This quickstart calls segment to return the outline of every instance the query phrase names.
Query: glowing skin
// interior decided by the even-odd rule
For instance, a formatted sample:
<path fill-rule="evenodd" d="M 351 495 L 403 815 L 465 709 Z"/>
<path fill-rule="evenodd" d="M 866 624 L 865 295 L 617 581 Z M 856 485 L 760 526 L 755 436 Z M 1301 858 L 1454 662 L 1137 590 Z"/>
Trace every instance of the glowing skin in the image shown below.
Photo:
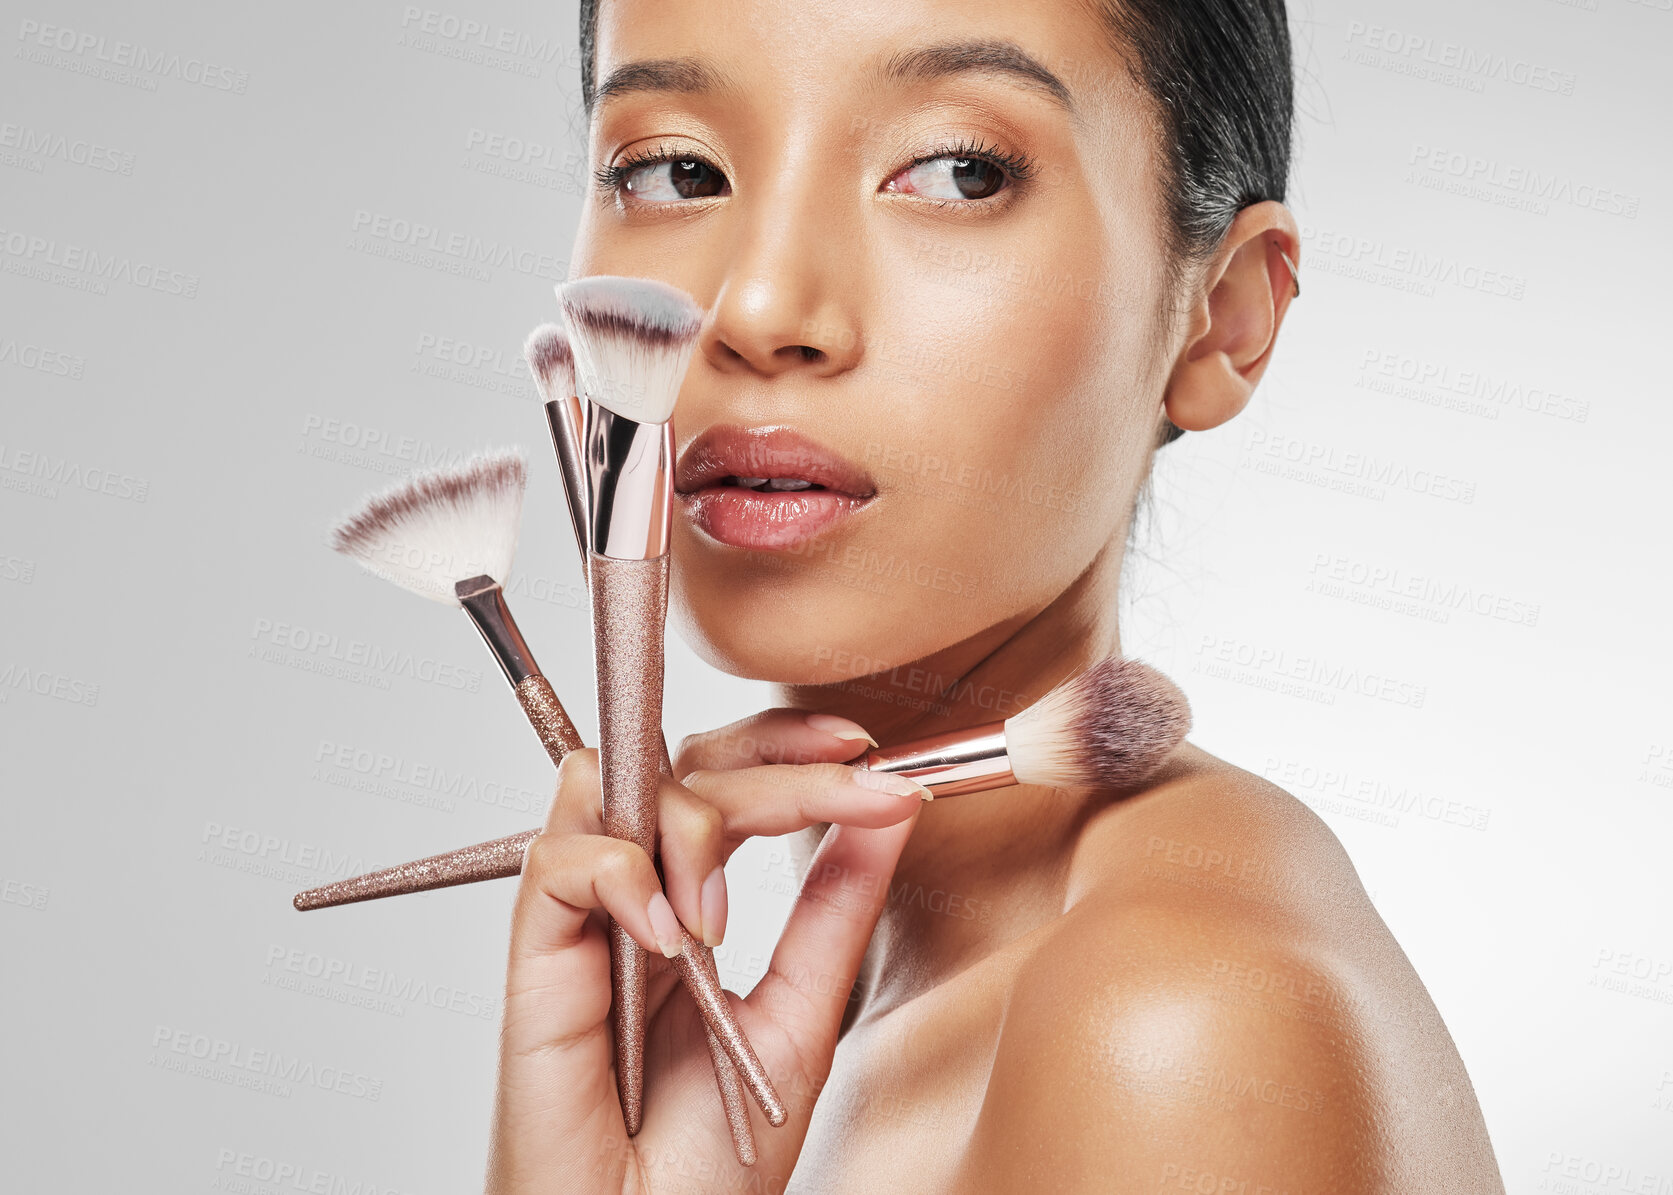
<path fill-rule="evenodd" d="M 1295 220 L 1276 202 L 1243 209 L 1217 252 L 1168 291 L 1163 182 L 1152 99 L 1131 80 L 1091 6 L 1069 0 L 604 0 L 599 17 L 590 157 L 608 184 L 586 204 L 572 257 L 573 274 L 651 275 L 686 290 L 709 312 L 675 415 L 681 469 L 694 471 L 674 518 L 671 617 L 689 642 L 718 668 L 779 683 L 783 709 L 684 742 L 660 814 L 668 899 L 687 926 L 699 923 L 701 879 L 744 838 L 834 822 L 767 972 L 738 1015 L 791 1108 L 784 1129 L 758 1128 L 755 1178 L 733 1171 L 724 1119 L 658 1119 L 656 1091 L 712 1083 L 686 1007 L 656 1021 L 671 981 L 653 978 L 647 1056 L 673 1060 L 646 1075 L 646 1126 L 628 1150 L 596 1145 L 611 1132 L 604 1047 L 549 1056 L 555 1034 L 596 1034 L 608 1003 L 602 937 L 579 934 L 577 912 L 602 905 L 637 931 L 644 888 L 604 899 L 594 776 L 566 767 L 550 821 L 584 828 L 526 871 L 513 930 L 512 983 L 568 995 L 509 1004 L 490 1191 L 675 1190 L 712 1162 L 710 1189 L 745 1180 L 794 1191 L 1163 1191 L 1212 1175 L 1214 1190 L 1401 1192 L 1502 1190 L 1469 1080 L 1432 1003 L 1326 826 L 1288 794 L 1187 744 L 1142 793 L 1054 792 L 1024 786 L 908 808 L 842 791 L 839 765 L 865 746 L 807 723 L 811 711 L 884 743 L 1006 717 L 1091 660 L 1118 650 L 1117 593 L 1128 521 L 1163 418 L 1202 431 L 1238 415 L 1263 374 L 1294 291 L 1281 251 L 1301 263 Z M 950 56 L 914 52 L 951 42 L 1020 47 L 1010 69 L 948 70 Z M 689 59 L 679 70 L 637 70 L 638 87 L 609 88 L 628 65 Z M 795 433 L 769 451 L 748 446 L 773 428 Z M 796 489 L 821 469 L 838 489 Z"/>

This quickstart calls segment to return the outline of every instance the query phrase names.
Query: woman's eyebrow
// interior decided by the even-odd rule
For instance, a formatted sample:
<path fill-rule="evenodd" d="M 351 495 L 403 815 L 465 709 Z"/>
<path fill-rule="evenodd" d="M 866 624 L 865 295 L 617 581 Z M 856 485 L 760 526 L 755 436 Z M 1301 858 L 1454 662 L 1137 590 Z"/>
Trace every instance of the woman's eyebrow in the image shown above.
<path fill-rule="evenodd" d="M 594 92 L 588 107 L 589 112 L 611 96 L 644 91 L 691 94 L 736 91 L 736 85 L 731 79 L 705 60 L 694 56 L 676 58 L 650 59 L 626 63 L 612 70 Z"/>
<path fill-rule="evenodd" d="M 1060 77 L 1016 43 L 1000 39 L 969 39 L 936 43 L 895 52 L 873 70 L 884 79 L 897 82 L 934 79 L 970 73 L 996 74 L 1018 85 L 1045 94 L 1072 116 L 1079 115 L 1072 94 Z M 687 56 L 629 62 L 611 70 L 596 90 L 588 107 L 589 113 L 610 97 L 645 91 L 691 94 L 737 91 L 737 83 L 703 58 Z"/>
<path fill-rule="evenodd" d="M 1026 88 L 1044 93 L 1072 116 L 1078 115 L 1076 105 L 1068 87 L 1060 77 L 1016 43 L 1000 39 L 969 39 L 941 42 L 896 52 L 882 63 L 878 73 L 890 81 L 926 80 L 968 73 L 996 74 Z"/>

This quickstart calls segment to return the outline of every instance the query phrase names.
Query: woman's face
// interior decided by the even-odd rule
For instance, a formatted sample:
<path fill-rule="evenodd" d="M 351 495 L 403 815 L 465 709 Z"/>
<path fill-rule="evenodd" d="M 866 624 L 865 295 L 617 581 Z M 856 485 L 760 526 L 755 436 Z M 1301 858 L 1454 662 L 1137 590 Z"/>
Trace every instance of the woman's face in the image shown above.
<path fill-rule="evenodd" d="M 1148 100 L 1126 76 L 1098 20 L 1081 4 L 989 0 L 605 0 L 599 15 L 591 157 L 612 179 L 586 202 L 573 259 L 573 274 L 647 275 L 682 287 L 710 312 L 675 411 L 678 456 L 672 605 L 682 633 L 709 662 L 731 673 L 786 683 L 829 683 L 911 662 L 1028 621 L 1121 540 L 1161 414 L 1167 335 L 1161 324 L 1164 217 Z"/>

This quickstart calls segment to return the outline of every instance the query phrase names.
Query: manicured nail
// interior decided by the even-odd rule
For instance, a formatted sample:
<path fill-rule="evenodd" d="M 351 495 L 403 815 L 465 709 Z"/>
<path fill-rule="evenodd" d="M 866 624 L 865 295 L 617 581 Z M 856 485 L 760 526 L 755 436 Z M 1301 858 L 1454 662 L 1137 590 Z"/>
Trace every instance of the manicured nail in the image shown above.
<path fill-rule="evenodd" d="M 712 948 L 720 945 L 723 939 L 728 912 L 727 893 L 723 867 L 717 865 L 703 882 L 700 894 L 700 905 L 702 924 L 702 938 L 705 945 Z"/>
<path fill-rule="evenodd" d="M 812 729 L 846 741 L 865 741 L 875 748 L 879 745 L 866 731 L 857 724 L 848 719 L 833 715 L 818 713 L 805 715 L 806 724 Z"/>
<path fill-rule="evenodd" d="M 852 782 L 857 786 L 898 796 L 917 796 L 926 801 L 933 799 L 933 791 L 903 775 L 863 768 L 854 768 Z"/>
<path fill-rule="evenodd" d="M 681 926 L 665 895 L 659 890 L 648 902 L 647 911 L 658 948 L 667 958 L 677 957 L 682 951 Z"/>

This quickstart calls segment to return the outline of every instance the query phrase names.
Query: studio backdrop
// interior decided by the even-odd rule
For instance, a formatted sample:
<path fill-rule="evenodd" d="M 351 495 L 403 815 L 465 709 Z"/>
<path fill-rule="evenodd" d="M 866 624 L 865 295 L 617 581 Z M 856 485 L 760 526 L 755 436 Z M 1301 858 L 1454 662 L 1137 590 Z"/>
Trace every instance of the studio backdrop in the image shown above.
<path fill-rule="evenodd" d="M 400 597 L 326 548 L 326 529 L 371 490 L 491 446 L 521 445 L 532 463 L 512 596 L 527 635 L 590 742 L 595 731 L 588 605 L 522 337 L 555 311 L 588 178 L 575 5 L 483 0 L 253 6 L 6 2 L 0 114 L 0 934 L 0 1186 L 9 1191 L 452 1193 L 481 1185 L 513 881 L 300 914 L 296 890 L 539 824 L 553 776 L 471 628 L 440 606 Z M 1304 0 L 1291 8 L 1298 78 L 1297 156 L 1289 202 L 1301 225 L 1303 290 L 1249 412 L 1162 449 L 1123 588 L 1123 648 L 1175 677 L 1193 703 L 1195 743 L 1295 793 L 1330 825 L 1433 996 L 1474 1081 L 1509 1190 L 1593 1195 L 1673 1194 L 1673 637 L 1669 633 L 1668 381 L 1673 5 L 1655 0 L 1477 2 Z M 763 971 L 797 883 L 785 842 L 754 840 L 727 865 L 733 917 L 718 959 L 726 986 L 746 992 Z M 666 721 L 670 741 L 762 708 L 768 690 L 709 669 L 670 632 Z M 894 363 L 913 385 L 999 384 L 927 352 Z M 923 287 L 987 285 L 989 265 L 924 254 Z M 1182 851 L 1169 865 L 1235 884 L 1235 865 Z M 939 476 L 923 483 L 938 500 L 982 502 Z"/>

